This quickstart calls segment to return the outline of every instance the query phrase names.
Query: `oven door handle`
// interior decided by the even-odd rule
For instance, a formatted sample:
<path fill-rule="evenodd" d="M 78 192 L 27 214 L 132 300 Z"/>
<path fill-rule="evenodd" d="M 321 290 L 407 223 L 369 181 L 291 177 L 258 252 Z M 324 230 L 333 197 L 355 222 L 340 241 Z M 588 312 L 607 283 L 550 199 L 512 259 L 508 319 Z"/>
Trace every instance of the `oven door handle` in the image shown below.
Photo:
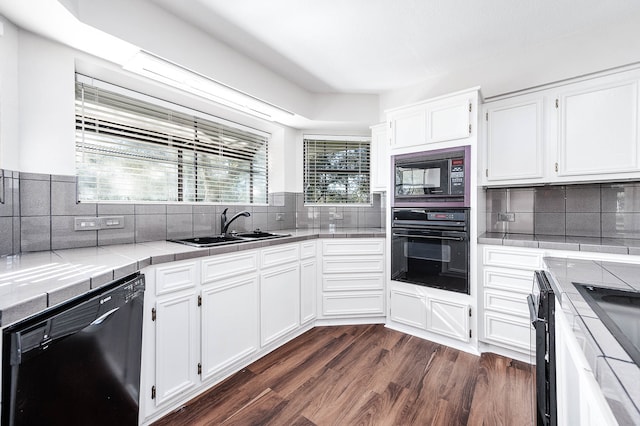
<path fill-rule="evenodd" d="M 463 237 L 459 237 L 437 236 L 430 236 L 414 234 L 405 234 L 393 233 L 392 236 L 404 237 L 417 238 L 422 239 L 443 240 L 459 241 L 463 241 L 466 239 Z"/>

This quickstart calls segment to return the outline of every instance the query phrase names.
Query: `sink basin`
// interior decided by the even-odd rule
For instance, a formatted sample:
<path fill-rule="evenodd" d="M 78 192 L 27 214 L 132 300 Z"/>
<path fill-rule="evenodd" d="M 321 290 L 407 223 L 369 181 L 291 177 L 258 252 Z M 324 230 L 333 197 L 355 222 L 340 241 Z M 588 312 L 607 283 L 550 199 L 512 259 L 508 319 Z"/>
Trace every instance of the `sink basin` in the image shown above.
<path fill-rule="evenodd" d="M 247 240 L 242 238 L 231 236 L 213 236 L 209 237 L 200 237 L 181 239 L 170 240 L 168 241 L 179 243 L 196 247 L 207 247 L 219 245 L 235 243 L 242 242 Z"/>
<path fill-rule="evenodd" d="M 237 234 L 238 237 L 249 239 L 264 239 L 279 238 L 283 237 L 290 236 L 290 234 L 277 234 L 268 232 L 258 231 L 253 231 L 253 232 Z"/>
<path fill-rule="evenodd" d="M 290 236 L 290 234 L 278 234 L 260 231 L 255 231 L 247 233 L 237 234 L 230 236 L 219 235 L 215 236 L 200 237 L 181 239 L 172 239 L 167 241 L 179 243 L 195 247 L 208 247 L 245 242 L 260 240 L 280 238 L 283 237 Z"/>

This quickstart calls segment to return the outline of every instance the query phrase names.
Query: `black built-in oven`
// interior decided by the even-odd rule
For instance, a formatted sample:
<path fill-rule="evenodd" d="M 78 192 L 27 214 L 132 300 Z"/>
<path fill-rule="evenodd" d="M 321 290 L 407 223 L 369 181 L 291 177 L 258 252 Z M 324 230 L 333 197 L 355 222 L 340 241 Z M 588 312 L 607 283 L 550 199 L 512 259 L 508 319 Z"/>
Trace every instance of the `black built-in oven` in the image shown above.
<path fill-rule="evenodd" d="M 469 161 L 470 146 L 441 149 L 393 156 L 393 178 L 392 205 L 396 207 L 469 207 L 470 174 Z"/>
<path fill-rule="evenodd" d="M 392 242 L 391 279 L 418 285 L 467 294 L 470 294 L 469 277 L 469 210 L 465 208 L 454 209 L 404 208 L 394 208 L 392 212 Z"/>

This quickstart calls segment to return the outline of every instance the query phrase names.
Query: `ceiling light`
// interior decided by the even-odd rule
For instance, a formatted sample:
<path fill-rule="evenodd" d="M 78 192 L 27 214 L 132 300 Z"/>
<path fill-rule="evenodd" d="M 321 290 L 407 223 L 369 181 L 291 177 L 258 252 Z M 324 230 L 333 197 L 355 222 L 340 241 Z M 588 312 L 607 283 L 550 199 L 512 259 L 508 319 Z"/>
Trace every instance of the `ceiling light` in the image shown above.
<path fill-rule="evenodd" d="M 124 69 L 196 95 L 257 117 L 273 121 L 278 121 L 279 117 L 288 116 L 294 116 L 294 113 L 264 101 L 186 68 L 145 51 L 139 51 L 132 59 L 123 66 Z"/>

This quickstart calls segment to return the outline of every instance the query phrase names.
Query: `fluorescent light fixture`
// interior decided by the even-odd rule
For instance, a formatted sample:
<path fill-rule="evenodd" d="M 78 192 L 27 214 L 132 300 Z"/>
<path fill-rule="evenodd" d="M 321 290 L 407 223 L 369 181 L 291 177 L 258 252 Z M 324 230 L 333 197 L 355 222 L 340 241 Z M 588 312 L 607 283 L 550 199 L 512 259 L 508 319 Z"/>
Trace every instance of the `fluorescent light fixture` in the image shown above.
<path fill-rule="evenodd" d="M 196 95 L 257 117 L 277 122 L 279 118 L 285 116 L 294 116 L 294 113 L 264 101 L 184 67 L 144 51 L 139 51 L 132 59 L 123 66 L 124 69 Z"/>

